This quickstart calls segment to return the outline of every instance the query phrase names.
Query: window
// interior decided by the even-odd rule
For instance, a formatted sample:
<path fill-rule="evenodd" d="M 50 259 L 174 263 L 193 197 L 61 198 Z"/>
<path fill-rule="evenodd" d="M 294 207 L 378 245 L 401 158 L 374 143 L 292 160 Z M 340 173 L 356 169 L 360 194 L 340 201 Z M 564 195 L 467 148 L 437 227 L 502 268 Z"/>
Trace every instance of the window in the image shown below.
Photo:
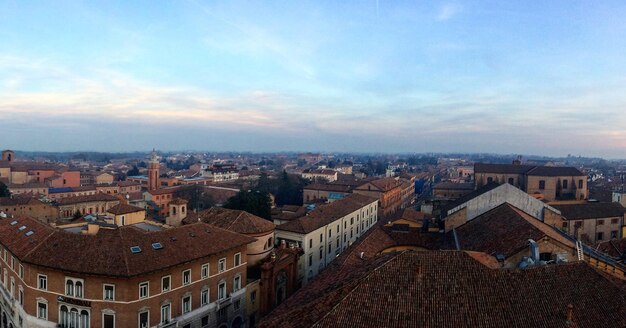
<path fill-rule="evenodd" d="M 74 285 L 72 280 L 67 280 L 66 283 L 65 294 L 68 296 L 73 296 L 74 294 Z"/>
<path fill-rule="evenodd" d="M 165 276 L 163 277 L 162 278 L 162 292 L 166 292 L 170 290 L 171 286 L 170 285 L 171 280 L 171 276 Z"/>
<path fill-rule="evenodd" d="M 201 278 L 204 279 L 208 278 L 209 274 L 209 263 L 202 265 L 201 272 Z"/>
<path fill-rule="evenodd" d="M 115 298 L 115 286 L 111 284 L 104 284 L 103 287 L 103 299 L 106 300 L 114 300 Z"/>
<path fill-rule="evenodd" d="M 617 224 L 618 223 L 618 219 L 614 218 L 616 219 L 611 219 L 611 224 Z"/>
<path fill-rule="evenodd" d="M 603 232 L 598 232 L 597 235 L 597 241 L 599 241 L 603 240 Z"/>
<path fill-rule="evenodd" d="M 102 327 L 105 328 L 114 328 L 115 326 L 115 315 L 113 314 L 103 314 L 103 323 Z M 73 325 L 76 327 L 79 325 Z"/>
<path fill-rule="evenodd" d="M 149 296 L 149 282 L 143 282 L 139 284 L 139 297 L 140 299 L 145 298 Z"/>
<path fill-rule="evenodd" d="M 488 177 L 487 179 L 487 183 L 489 183 L 493 182 L 493 177 Z"/>
<path fill-rule="evenodd" d="M 203 327 L 208 326 L 209 322 L 209 317 L 207 316 L 205 316 L 201 318 L 201 326 Z"/>
<path fill-rule="evenodd" d="M 322 260 L 323 258 L 323 247 L 320 247 L 319 252 L 319 259 Z"/>
<path fill-rule="evenodd" d="M 233 291 L 237 291 L 237 290 L 241 289 L 241 277 L 238 275 L 234 278 Z"/>
<path fill-rule="evenodd" d="M 562 187 L 563 189 L 567 189 L 568 187 L 568 182 L 567 180 L 563 180 L 562 183 Z"/>
<path fill-rule="evenodd" d="M 24 303 L 24 292 L 22 286 L 19 286 L 18 296 L 18 300 L 19 304 L 23 307 Z"/>
<path fill-rule="evenodd" d="M 234 256 L 234 266 L 239 266 L 241 263 L 241 255 L 240 253 L 236 253 Z"/>
<path fill-rule="evenodd" d="M 183 285 L 187 285 L 190 284 L 191 280 L 191 269 L 189 269 L 184 271 L 183 272 L 182 279 L 182 283 Z"/>
<path fill-rule="evenodd" d="M 220 273 L 225 271 L 226 269 L 226 260 L 227 259 L 223 258 L 219 260 L 218 267 Z"/>
<path fill-rule="evenodd" d="M 252 291 L 250 295 L 251 302 L 254 303 L 256 299 L 256 291 Z"/>
<path fill-rule="evenodd" d="M 512 185 L 514 185 L 514 178 L 508 178 L 508 183 Z"/>
<path fill-rule="evenodd" d="M 75 297 L 82 298 L 83 296 L 83 285 L 81 281 L 76 281 L 75 284 Z"/>
<path fill-rule="evenodd" d="M 240 300 L 236 300 L 233 304 L 233 305 L 235 311 L 239 310 L 240 306 Z"/>
<path fill-rule="evenodd" d="M 19 268 L 18 272 L 19 276 L 23 281 L 24 278 L 24 269 L 23 265 L 19 264 Z"/>
<path fill-rule="evenodd" d="M 539 183 L 539 188 L 540 190 L 544 190 L 545 188 L 545 182 L 544 180 L 540 180 Z"/>
<path fill-rule="evenodd" d="M 332 236 L 332 229 L 329 229 L 328 232 L 328 238 L 331 238 Z"/>
<path fill-rule="evenodd" d="M 37 302 L 37 318 L 45 320 L 47 320 L 48 315 L 47 308 L 47 304 L 42 302 Z"/>
<path fill-rule="evenodd" d="M 617 230 L 613 230 L 612 232 L 611 230 L 611 239 L 617 239 L 618 237 L 618 232 Z"/>
<path fill-rule="evenodd" d="M 218 299 L 221 300 L 225 299 L 226 297 L 226 282 L 220 282 L 218 286 Z"/>
<path fill-rule="evenodd" d="M 312 254 L 309 254 L 309 266 L 312 266 L 313 264 L 313 259 Z"/>
<path fill-rule="evenodd" d="M 351 217 L 350 222 L 351 226 L 354 222 L 354 217 Z"/>
<path fill-rule="evenodd" d="M 164 324 L 169 323 L 171 319 L 171 304 L 166 304 L 161 307 L 161 323 Z"/>
<path fill-rule="evenodd" d="M 309 248 L 312 248 L 313 246 L 313 242 L 311 238 L 309 241 Z"/>
<path fill-rule="evenodd" d="M 328 244 L 328 252 L 330 255 L 332 248 L 332 243 Z"/>
<path fill-rule="evenodd" d="M 188 313 L 191 311 L 191 296 L 187 296 L 182 298 L 182 310 L 183 314 Z"/>
<path fill-rule="evenodd" d="M 324 242 L 323 241 L 323 234 L 320 234 L 320 243 Z"/>
<path fill-rule="evenodd" d="M 47 290 L 47 276 L 45 275 L 39 274 L 38 277 L 38 289 L 45 290 Z"/>
<path fill-rule="evenodd" d="M 579 179 L 578 184 L 578 188 L 581 189 L 583 188 L 583 180 L 581 179 Z"/>
<path fill-rule="evenodd" d="M 209 291 L 208 289 L 204 289 L 201 291 L 200 300 L 201 306 L 207 305 L 209 302 Z"/>
<path fill-rule="evenodd" d="M 604 220 L 597 220 L 597 225 L 604 225 Z"/>
<path fill-rule="evenodd" d="M 139 313 L 138 324 L 139 322 L 139 328 L 148 328 L 149 326 L 149 311 L 146 311 Z"/>

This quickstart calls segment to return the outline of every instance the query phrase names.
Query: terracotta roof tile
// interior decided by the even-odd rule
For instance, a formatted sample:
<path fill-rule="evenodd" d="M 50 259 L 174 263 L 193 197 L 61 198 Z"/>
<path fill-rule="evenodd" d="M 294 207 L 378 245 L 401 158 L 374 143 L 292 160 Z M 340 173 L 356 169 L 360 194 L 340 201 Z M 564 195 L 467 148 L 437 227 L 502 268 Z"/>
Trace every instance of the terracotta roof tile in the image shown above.
<path fill-rule="evenodd" d="M 210 224 L 227 230 L 245 234 L 253 234 L 266 233 L 274 230 L 275 225 L 270 221 L 244 211 L 215 207 L 213 207 L 198 213 L 185 219 L 183 223 L 187 224 L 198 221 L 198 219 L 202 222 Z"/>

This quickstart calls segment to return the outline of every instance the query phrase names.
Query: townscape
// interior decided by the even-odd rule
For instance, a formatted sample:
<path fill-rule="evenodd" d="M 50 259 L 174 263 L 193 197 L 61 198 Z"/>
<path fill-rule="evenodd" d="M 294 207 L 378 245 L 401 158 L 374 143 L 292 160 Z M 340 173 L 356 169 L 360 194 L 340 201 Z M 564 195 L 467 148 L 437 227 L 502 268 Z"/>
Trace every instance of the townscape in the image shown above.
<path fill-rule="evenodd" d="M 0 307 L 2 327 L 339 327 L 433 327 L 624 327 L 626 323 L 626 212 L 626 163 L 581 157 L 553 158 L 459 154 L 422 154 L 384 155 L 313 153 L 166 153 L 160 152 L 121 154 L 89 153 L 42 154 L 4 150 L 0 164 Z"/>

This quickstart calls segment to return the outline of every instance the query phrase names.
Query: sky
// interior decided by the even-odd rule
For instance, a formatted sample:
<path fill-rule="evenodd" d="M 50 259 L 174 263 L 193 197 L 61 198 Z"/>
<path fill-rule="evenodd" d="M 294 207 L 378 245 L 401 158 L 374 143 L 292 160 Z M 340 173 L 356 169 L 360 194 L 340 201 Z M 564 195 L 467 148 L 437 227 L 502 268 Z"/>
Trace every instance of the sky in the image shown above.
<path fill-rule="evenodd" d="M 337 1 L 213 1 L 191 0 L 167 1 L 32 1 L 0 0 L 0 149 L 74 151 L 186 150 L 376 152 L 466 152 L 551 155 L 576 155 L 626 159 L 626 2 L 622 1 Z"/>

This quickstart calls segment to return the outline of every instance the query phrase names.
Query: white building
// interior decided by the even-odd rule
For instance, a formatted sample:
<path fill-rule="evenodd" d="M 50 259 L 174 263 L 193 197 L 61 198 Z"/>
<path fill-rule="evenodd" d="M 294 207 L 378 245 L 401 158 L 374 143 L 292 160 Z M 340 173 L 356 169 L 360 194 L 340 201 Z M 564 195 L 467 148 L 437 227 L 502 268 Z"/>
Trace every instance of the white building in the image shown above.
<path fill-rule="evenodd" d="M 304 255 L 300 257 L 298 266 L 299 282 L 305 284 L 319 273 L 347 247 L 355 241 L 378 221 L 377 213 L 378 207 L 378 198 L 357 194 L 350 194 L 344 198 L 321 206 L 301 217 L 277 226 L 275 232 L 278 242 L 284 241 L 288 244 L 296 244 L 303 249 Z"/>

